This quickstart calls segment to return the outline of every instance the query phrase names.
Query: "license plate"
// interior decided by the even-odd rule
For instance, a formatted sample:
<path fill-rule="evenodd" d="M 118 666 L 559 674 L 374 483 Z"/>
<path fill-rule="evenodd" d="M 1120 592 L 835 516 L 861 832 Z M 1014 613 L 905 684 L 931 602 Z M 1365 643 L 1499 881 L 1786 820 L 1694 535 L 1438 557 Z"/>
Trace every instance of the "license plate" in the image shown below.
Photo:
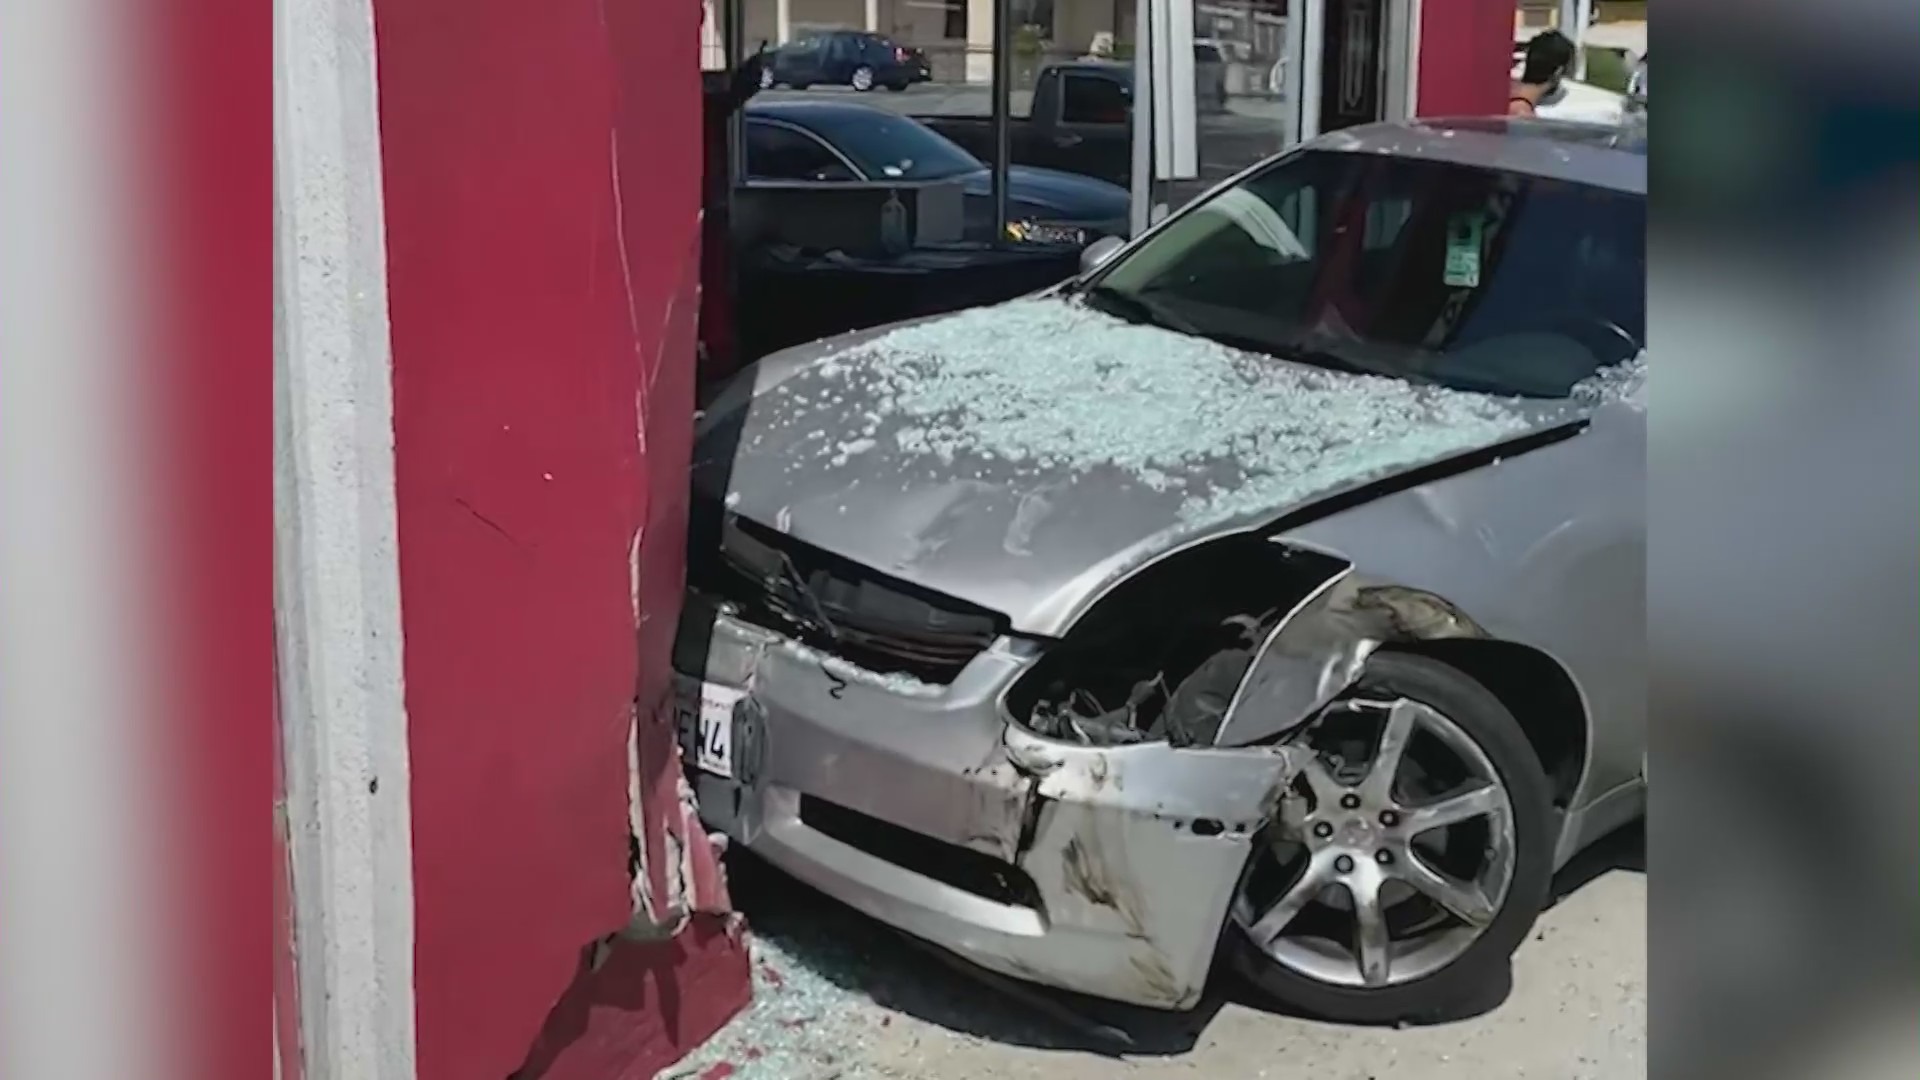
<path fill-rule="evenodd" d="M 1086 243 L 1088 235 L 1084 229 L 1069 226 L 1037 224 L 1028 224 L 1025 228 L 1025 237 L 1029 242 L 1055 244 L 1078 245 Z"/>
<path fill-rule="evenodd" d="M 693 748 L 693 763 L 700 770 L 729 778 L 733 777 L 733 716 L 735 706 L 746 696 L 744 691 L 691 679 L 683 679 L 678 681 L 676 697 L 676 716 L 683 744 Z"/>

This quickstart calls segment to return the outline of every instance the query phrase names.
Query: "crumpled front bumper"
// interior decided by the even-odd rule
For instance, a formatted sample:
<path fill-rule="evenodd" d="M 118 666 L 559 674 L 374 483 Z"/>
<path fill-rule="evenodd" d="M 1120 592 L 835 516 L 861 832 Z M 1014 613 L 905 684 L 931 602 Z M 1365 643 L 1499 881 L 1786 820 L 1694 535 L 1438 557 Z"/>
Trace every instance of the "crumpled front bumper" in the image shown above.
<path fill-rule="evenodd" d="M 684 627 L 711 627 L 708 633 L 681 633 L 676 664 L 682 674 L 748 692 L 733 712 L 734 779 L 697 772 L 694 781 L 703 819 L 788 873 L 880 920 L 1002 974 L 1112 999 L 1165 1008 L 1188 1008 L 1199 1000 L 1233 891 L 1259 828 L 1272 816 L 1294 770 L 1286 748 L 1172 748 L 1164 744 L 1087 748 L 1042 738 L 1006 721 L 1000 698 L 1033 656 L 1006 641 L 979 655 L 949 687 L 869 673 L 707 607 L 695 593 Z M 977 875 L 945 874 L 946 865 L 1004 867 L 1018 889 L 980 889 Z M 873 836 L 892 836 L 892 847 L 845 828 L 846 820 L 878 822 Z M 818 810 L 830 810 L 843 827 L 827 829 Z M 914 858 L 896 857 L 904 834 Z"/>

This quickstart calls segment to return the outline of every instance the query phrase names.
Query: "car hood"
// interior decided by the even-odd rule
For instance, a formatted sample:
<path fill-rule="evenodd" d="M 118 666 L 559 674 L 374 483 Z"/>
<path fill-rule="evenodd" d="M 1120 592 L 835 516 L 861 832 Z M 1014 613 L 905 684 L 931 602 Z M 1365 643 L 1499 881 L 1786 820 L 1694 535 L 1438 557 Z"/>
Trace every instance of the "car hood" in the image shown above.
<path fill-rule="evenodd" d="M 1010 200 L 1043 208 L 1070 220 L 1125 220 L 1129 210 L 1129 196 L 1126 190 L 1106 181 L 1073 173 L 1028 166 L 1013 166 L 1008 171 L 1008 189 Z M 967 195 L 985 197 L 991 195 L 991 172 L 986 170 L 964 176 L 963 189 Z"/>
<path fill-rule="evenodd" d="M 775 354 L 714 397 L 699 424 L 694 463 L 695 497 L 723 501 L 732 512 L 902 581 L 999 612 L 1024 633 L 1057 637 L 1111 584 L 1155 557 L 1208 537 L 1244 529 L 1387 476 L 1575 420 L 1589 407 L 1576 402 L 1524 402 L 1325 370 L 1225 348 L 1208 340 L 1118 320 L 1065 297 L 1048 295 L 851 335 Z"/>

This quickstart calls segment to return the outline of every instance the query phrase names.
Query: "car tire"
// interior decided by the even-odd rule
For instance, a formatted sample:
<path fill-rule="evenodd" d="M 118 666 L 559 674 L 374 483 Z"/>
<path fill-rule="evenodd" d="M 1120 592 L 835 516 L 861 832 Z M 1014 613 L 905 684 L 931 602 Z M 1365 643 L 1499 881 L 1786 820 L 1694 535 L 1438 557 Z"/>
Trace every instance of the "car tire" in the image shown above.
<path fill-rule="evenodd" d="M 758 81 L 760 89 L 765 90 L 773 89 L 776 85 L 776 81 L 774 73 L 770 67 L 762 67 Z"/>
<path fill-rule="evenodd" d="M 873 67 L 863 65 L 854 69 L 849 77 L 849 85 L 858 92 L 869 92 L 875 87 L 875 73 Z"/>
<path fill-rule="evenodd" d="M 1549 898 L 1557 824 L 1548 777 L 1518 721 L 1494 694 L 1459 670 L 1435 660 L 1408 653 L 1384 651 L 1375 655 L 1347 698 L 1412 701 L 1444 717 L 1482 753 L 1509 802 L 1512 831 L 1511 878 L 1490 920 L 1466 948 L 1438 969 L 1403 982 L 1374 987 L 1321 980 L 1291 968 L 1259 946 L 1241 916 L 1230 918 L 1224 945 L 1230 965 L 1258 989 L 1291 1009 L 1327 1020 L 1352 1023 L 1424 1022 L 1455 1017 L 1507 983 L 1511 956 L 1525 938 Z M 1258 844 L 1251 868 L 1265 846 Z"/>

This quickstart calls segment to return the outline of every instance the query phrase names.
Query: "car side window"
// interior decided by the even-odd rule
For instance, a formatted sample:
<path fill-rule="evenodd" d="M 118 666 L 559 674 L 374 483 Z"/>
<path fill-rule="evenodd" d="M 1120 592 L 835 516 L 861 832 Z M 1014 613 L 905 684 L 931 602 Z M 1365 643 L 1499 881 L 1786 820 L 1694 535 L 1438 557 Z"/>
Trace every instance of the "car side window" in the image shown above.
<path fill-rule="evenodd" d="M 749 179 L 792 181 L 846 181 L 856 179 L 844 162 L 817 138 L 788 127 L 762 122 L 748 122 L 746 136 L 746 173 Z"/>
<path fill-rule="evenodd" d="M 1062 106 L 1061 121 L 1070 124 L 1110 124 L 1127 122 L 1131 106 L 1130 93 L 1118 80 L 1096 75 L 1068 73 L 1061 77 Z"/>

